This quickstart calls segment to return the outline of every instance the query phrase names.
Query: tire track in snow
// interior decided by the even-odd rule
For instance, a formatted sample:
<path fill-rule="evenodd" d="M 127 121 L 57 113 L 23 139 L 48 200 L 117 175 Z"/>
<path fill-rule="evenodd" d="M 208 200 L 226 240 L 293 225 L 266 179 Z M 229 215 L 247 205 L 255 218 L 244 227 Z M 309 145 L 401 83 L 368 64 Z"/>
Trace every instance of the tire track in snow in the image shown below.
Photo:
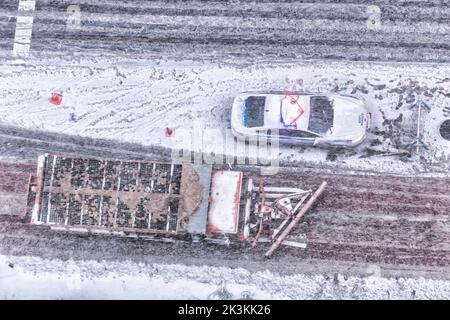
<path fill-rule="evenodd" d="M 33 28 L 34 40 L 31 46 L 32 53 L 36 56 L 77 54 L 82 50 L 84 54 L 121 55 L 149 58 L 161 56 L 175 58 L 185 57 L 229 60 L 233 57 L 247 57 L 247 61 L 263 56 L 302 58 L 331 58 L 336 59 L 398 61 L 437 61 L 448 62 L 449 27 L 447 23 L 450 16 L 450 7 L 443 1 L 430 2 L 356 1 L 317 1 L 305 3 L 256 1 L 218 2 L 188 1 L 184 2 L 138 1 L 98 1 L 94 4 L 87 1 L 41 1 L 37 2 Z M 67 7 L 75 4 L 81 7 L 81 30 L 67 30 Z M 367 11 L 370 5 L 379 6 L 381 14 L 381 24 L 377 30 L 368 29 L 366 24 L 371 14 Z M 1 5 L 0 9 L 11 15 L 11 6 Z"/>

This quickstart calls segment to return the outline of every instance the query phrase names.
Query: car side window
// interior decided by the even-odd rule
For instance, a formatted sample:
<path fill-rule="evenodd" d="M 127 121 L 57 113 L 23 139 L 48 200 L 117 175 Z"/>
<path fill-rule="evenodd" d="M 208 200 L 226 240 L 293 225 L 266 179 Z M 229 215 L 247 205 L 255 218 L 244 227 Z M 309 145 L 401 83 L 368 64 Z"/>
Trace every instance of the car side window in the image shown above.
<path fill-rule="evenodd" d="M 282 136 L 292 137 L 301 138 L 315 138 L 319 137 L 317 135 L 306 131 L 291 129 L 279 129 L 279 135 Z"/>

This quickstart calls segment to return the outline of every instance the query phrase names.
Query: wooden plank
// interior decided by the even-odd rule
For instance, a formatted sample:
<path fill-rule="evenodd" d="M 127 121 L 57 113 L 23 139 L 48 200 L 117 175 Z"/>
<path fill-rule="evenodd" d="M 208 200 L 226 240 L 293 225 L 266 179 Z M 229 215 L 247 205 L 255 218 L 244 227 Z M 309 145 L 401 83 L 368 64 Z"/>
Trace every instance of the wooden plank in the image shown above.
<path fill-rule="evenodd" d="M 323 192 L 327 184 L 324 180 L 317 190 L 311 197 L 305 205 L 291 222 L 282 233 L 271 246 L 265 254 L 267 258 L 271 257 L 274 251 L 280 246 L 283 241 L 289 234 L 292 230 L 299 222 L 303 216 L 312 206 L 318 199 Z"/>

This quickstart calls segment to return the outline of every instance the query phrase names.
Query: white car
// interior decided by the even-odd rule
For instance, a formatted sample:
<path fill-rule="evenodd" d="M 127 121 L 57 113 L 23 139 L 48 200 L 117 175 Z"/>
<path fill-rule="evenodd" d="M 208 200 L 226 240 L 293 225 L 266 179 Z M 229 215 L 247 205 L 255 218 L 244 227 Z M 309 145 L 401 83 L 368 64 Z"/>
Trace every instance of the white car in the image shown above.
<path fill-rule="evenodd" d="M 336 94 L 293 92 L 289 93 L 277 92 L 240 93 L 234 100 L 231 118 L 231 127 L 234 135 L 241 138 L 265 135 L 274 138 L 279 138 L 280 143 L 289 143 L 307 145 L 343 146 L 352 147 L 358 145 L 365 139 L 370 123 L 371 115 L 364 103 L 359 99 L 352 96 Z"/>

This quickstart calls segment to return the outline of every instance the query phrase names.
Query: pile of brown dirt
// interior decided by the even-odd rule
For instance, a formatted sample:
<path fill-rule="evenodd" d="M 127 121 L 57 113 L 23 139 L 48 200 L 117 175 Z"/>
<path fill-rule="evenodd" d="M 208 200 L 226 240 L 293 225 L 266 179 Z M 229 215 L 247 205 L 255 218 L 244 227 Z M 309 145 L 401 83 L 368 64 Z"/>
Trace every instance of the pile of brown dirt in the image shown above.
<path fill-rule="evenodd" d="M 185 164 L 182 170 L 182 179 L 181 184 L 180 191 L 182 198 L 179 209 L 179 216 L 177 230 L 184 230 L 184 225 L 190 215 L 192 215 L 201 203 L 202 199 L 203 186 L 200 184 L 199 177 L 191 165 Z"/>

